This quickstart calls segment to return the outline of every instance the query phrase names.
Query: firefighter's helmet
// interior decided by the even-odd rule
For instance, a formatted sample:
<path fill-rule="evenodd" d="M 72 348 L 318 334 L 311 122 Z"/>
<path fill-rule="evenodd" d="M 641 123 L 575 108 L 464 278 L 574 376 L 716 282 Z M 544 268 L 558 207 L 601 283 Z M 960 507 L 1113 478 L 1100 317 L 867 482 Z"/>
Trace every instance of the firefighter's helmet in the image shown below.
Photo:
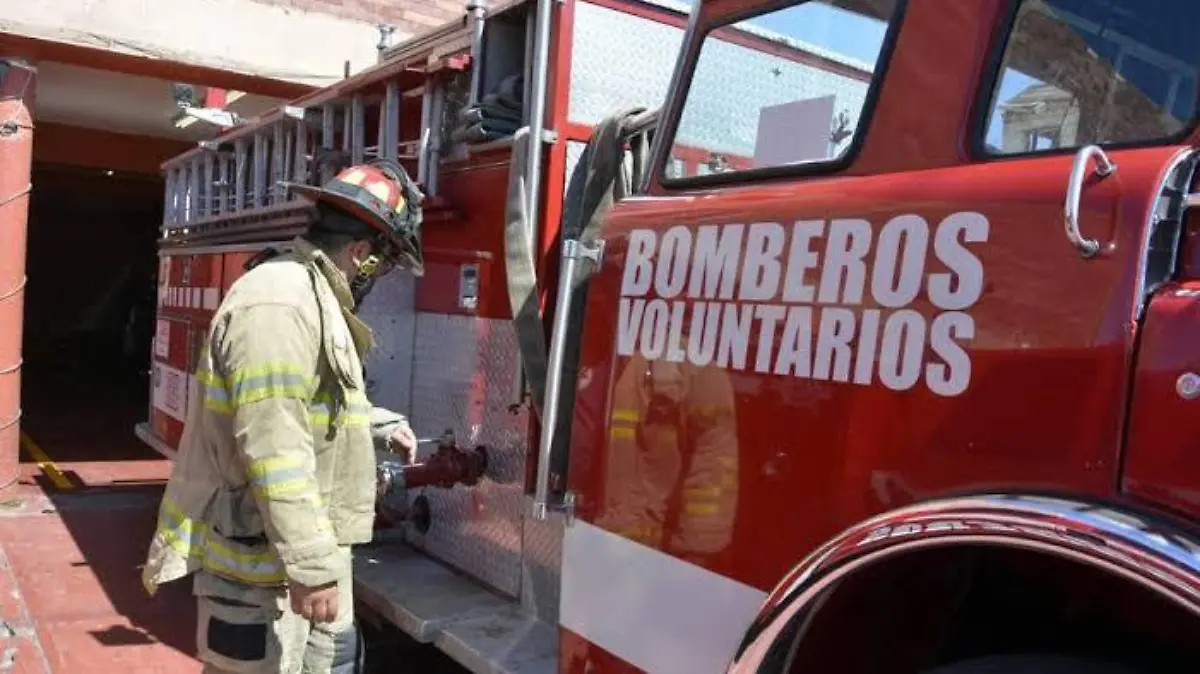
<path fill-rule="evenodd" d="M 394 249 L 389 253 L 397 263 L 407 267 L 417 276 L 423 275 L 423 258 L 420 229 L 422 217 L 421 202 L 424 196 L 405 170 L 396 161 L 378 160 L 345 168 L 321 187 L 294 183 L 284 183 L 287 188 L 313 201 L 335 207 L 365 222 L 384 235 Z"/>

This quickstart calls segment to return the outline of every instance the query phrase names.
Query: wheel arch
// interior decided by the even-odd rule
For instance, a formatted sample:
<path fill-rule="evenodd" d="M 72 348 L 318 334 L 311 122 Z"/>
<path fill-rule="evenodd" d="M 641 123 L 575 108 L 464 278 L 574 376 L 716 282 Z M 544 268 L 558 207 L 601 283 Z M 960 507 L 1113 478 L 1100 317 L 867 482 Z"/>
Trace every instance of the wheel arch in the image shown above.
<path fill-rule="evenodd" d="M 920 559 L 918 553 L 940 551 L 1020 552 L 1046 564 L 1063 563 L 1080 566 L 1151 603 L 1169 605 L 1188 617 L 1188 623 L 1200 624 L 1200 535 L 1124 505 L 1033 494 L 995 493 L 930 500 L 888 512 L 851 527 L 809 555 L 778 583 L 749 627 L 728 668 L 730 674 L 783 672 L 799 646 L 820 622 L 821 608 L 841 591 L 872 572 Z"/>

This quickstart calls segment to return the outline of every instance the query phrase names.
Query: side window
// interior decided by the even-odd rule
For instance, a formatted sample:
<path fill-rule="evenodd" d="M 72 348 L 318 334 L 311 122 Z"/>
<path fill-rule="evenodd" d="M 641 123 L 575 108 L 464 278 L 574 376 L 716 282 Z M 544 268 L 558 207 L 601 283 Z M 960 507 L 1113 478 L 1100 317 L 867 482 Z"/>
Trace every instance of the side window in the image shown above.
<path fill-rule="evenodd" d="M 899 0 L 808 0 L 763 13 L 708 32 L 700 48 L 664 171 L 665 182 L 711 174 L 836 161 L 846 156 L 863 129 L 866 101 L 881 65 L 884 42 Z"/>
<path fill-rule="evenodd" d="M 1088 144 L 1148 143 L 1178 137 L 1191 125 L 1196 113 L 1200 43 L 1194 38 L 1195 26 L 1200 25 L 1200 3 L 1195 0 L 1162 0 L 1151 9 L 1144 0 L 1023 0 L 1018 8 L 989 105 L 985 139 L 987 154 L 1007 155 L 1079 147 Z"/>

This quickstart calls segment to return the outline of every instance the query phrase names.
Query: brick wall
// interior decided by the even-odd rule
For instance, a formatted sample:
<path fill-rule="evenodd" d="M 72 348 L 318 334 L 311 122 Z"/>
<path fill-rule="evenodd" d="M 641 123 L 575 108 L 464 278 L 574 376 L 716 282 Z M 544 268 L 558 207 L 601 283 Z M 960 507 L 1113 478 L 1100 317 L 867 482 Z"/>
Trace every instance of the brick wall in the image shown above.
<path fill-rule="evenodd" d="M 398 31 L 418 34 L 442 25 L 461 16 L 465 10 L 465 0 L 255 0 L 264 4 L 329 15 L 373 24 L 388 23 L 395 25 Z"/>

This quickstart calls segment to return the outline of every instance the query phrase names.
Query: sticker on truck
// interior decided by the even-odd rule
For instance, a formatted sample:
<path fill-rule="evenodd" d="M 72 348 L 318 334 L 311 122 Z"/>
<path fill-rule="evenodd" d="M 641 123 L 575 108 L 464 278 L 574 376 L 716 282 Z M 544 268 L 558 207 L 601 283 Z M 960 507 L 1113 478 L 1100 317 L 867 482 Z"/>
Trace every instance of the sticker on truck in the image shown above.
<path fill-rule="evenodd" d="M 152 401 L 155 408 L 181 422 L 185 422 L 188 392 L 190 387 L 190 376 L 186 373 L 163 363 L 155 363 L 154 368 Z"/>

